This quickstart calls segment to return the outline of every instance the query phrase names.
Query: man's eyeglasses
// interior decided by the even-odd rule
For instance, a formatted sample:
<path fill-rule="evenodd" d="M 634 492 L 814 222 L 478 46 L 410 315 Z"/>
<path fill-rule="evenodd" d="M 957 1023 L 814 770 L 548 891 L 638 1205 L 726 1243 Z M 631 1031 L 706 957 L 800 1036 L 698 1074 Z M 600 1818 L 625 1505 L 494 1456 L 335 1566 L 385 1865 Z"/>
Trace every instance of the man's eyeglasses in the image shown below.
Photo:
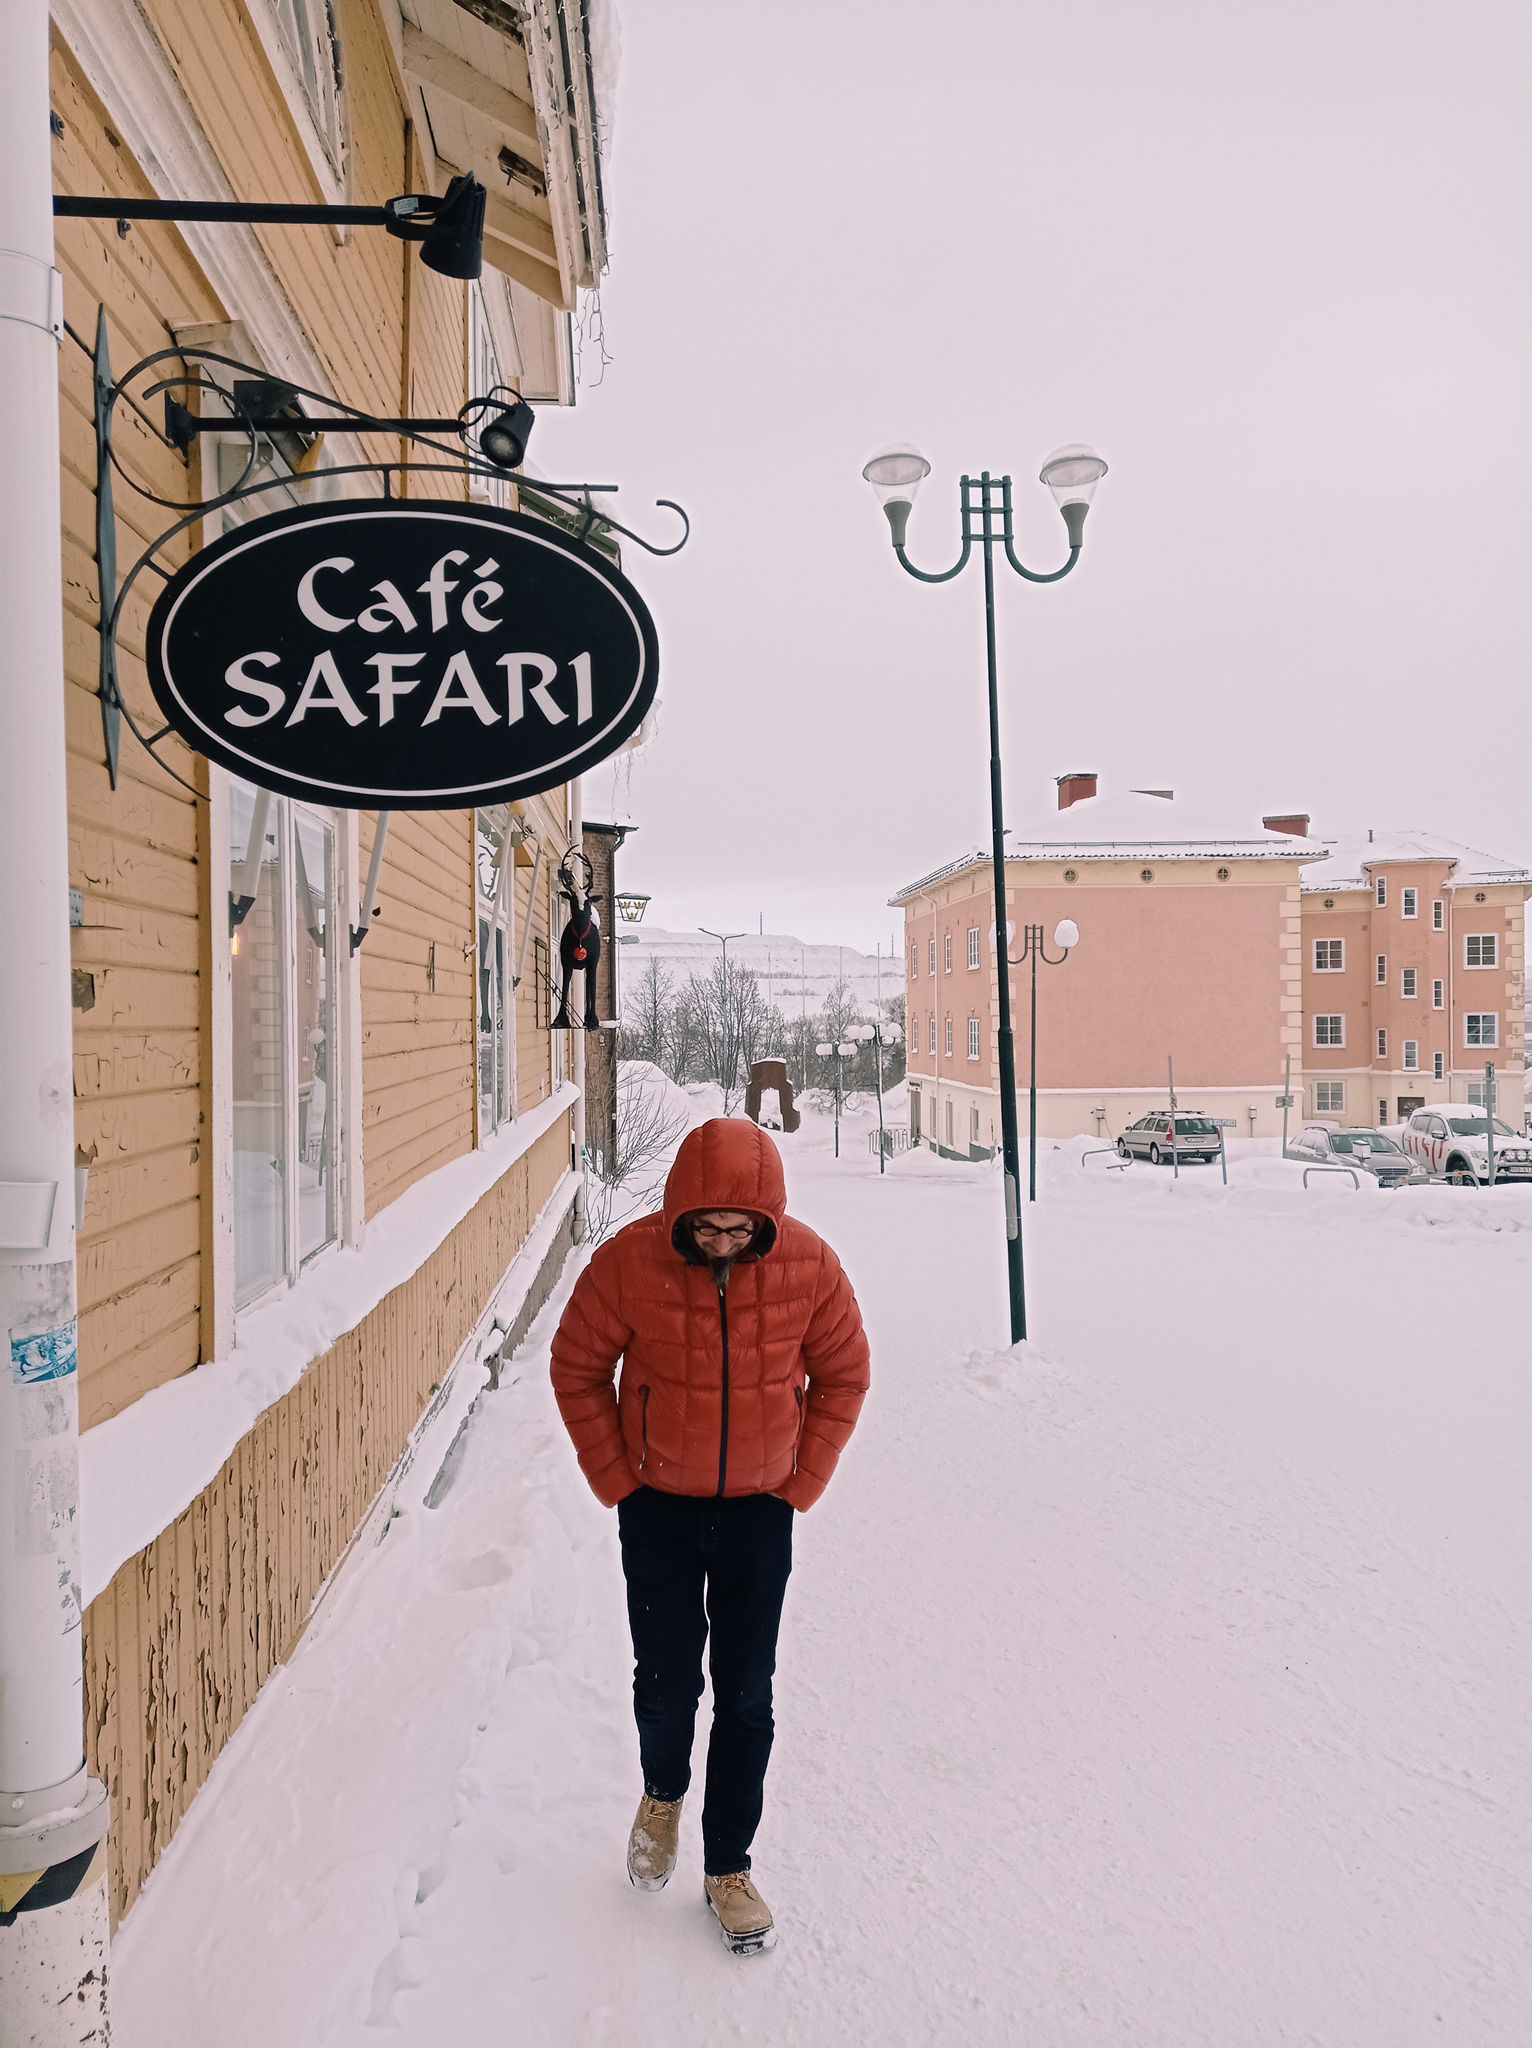
<path fill-rule="evenodd" d="M 711 1240 L 746 1240 L 754 1235 L 757 1227 L 753 1222 L 737 1226 L 721 1226 L 695 1218 L 690 1222 L 694 1236 L 707 1238 Z"/>

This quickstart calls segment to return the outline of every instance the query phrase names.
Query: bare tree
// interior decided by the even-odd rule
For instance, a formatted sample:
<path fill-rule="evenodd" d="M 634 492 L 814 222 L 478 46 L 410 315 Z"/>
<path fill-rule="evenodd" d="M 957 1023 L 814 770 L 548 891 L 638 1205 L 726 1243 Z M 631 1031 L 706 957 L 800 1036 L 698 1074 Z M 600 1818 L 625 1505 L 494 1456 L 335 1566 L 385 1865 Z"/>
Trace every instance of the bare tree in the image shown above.
<path fill-rule="evenodd" d="M 648 1061 L 664 1069 L 674 1020 L 675 998 L 674 979 L 656 956 L 651 954 L 636 982 L 624 993 L 623 1018 L 620 1046 L 621 1057 Z"/>
<path fill-rule="evenodd" d="M 616 1087 L 616 1144 L 610 1156 L 600 1155 L 589 1181 L 586 1208 L 590 1242 L 599 1243 L 619 1223 L 656 1207 L 673 1152 L 688 1128 L 687 1112 L 648 1079 L 640 1065 L 620 1063 Z"/>

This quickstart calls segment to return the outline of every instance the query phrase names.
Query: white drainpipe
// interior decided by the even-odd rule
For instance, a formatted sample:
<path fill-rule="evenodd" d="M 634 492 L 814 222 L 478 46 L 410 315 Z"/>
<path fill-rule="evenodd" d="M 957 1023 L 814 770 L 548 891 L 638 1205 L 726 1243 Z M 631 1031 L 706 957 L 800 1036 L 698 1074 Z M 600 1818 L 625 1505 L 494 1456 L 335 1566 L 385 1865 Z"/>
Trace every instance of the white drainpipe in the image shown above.
<path fill-rule="evenodd" d="M 53 2048 L 106 2039 L 106 1793 L 85 1771 L 78 1506 L 78 1381 L 75 1366 L 74 1130 L 61 564 L 58 386 L 63 293 L 53 257 L 48 0 L 8 0 L 0 88 L 0 466 L 0 974 L 5 1020 L 0 1075 L 0 2040 L 9 2048 Z"/>

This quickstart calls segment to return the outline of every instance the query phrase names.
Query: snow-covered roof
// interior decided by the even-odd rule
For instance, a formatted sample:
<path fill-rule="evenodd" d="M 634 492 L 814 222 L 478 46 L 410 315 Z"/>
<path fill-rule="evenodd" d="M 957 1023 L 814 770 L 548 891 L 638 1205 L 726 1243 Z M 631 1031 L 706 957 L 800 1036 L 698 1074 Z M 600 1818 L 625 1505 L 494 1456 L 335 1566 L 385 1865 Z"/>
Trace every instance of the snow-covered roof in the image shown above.
<path fill-rule="evenodd" d="M 1007 859 L 1087 862 L 1103 860 L 1228 860 L 1276 858 L 1313 861 L 1321 855 L 1321 842 L 1216 815 L 1193 804 L 1127 790 L 1079 800 L 1065 810 L 1006 833 Z M 988 861 L 989 854 L 977 849 L 898 891 L 890 900 L 896 904 L 928 890 L 965 869 Z"/>
<path fill-rule="evenodd" d="M 1387 863 L 1448 862 L 1454 864 L 1447 887 L 1483 886 L 1488 883 L 1532 883 L 1532 869 L 1419 829 L 1408 829 L 1361 837 L 1326 842 L 1328 852 L 1303 870 L 1302 889 L 1306 894 L 1372 888 L 1372 871 Z"/>

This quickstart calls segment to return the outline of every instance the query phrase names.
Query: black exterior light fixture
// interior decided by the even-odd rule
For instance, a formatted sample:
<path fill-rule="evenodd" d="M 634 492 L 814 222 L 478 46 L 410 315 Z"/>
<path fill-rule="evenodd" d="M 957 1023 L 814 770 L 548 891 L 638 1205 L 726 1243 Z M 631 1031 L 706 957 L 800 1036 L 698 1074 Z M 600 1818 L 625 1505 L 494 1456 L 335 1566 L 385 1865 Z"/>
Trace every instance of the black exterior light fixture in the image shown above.
<path fill-rule="evenodd" d="M 466 174 L 453 177 L 444 195 L 404 194 L 379 205 L 303 205 L 279 203 L 88 198 L 56 194 L 52 203 L 55 217 L 184 222 L 216 222 L 287 225 L 380 226 L 397 238 L 419 243 L 422 263 L 442 275 L 467 282 L 482 274 L 486 190 L 476 178 Z"/>
<path fill-rule="evenodd" d="M 304 452 L 325 432 L 382 432 L 406 435 L 455 435 L 474 444 L 473 451 L 493 467 L 509 472 L 520 469 L 535 420 L 534 408 L 508 387 L 496 387 L 488 396 L 470 399 L 456 416 L 444 418 L 383 417 L 347 409 L 326 416 L 303 412 L 297 388 L 270 378 L 234 379 L 227 395 L 235 410 L 230 414 L 197 414 L 171 394 L 165 397 L 165 436 L 185 455 L 200 434 L 263 433 L 278 440 L 290 454 Z M 487 424 L 475 430 L 473 420 L 489 413 Z"/>
<path fill-rule="evenodd" d="M 861 472 L 883 506 L 900 566 L 922 583 L 945 583 L 966 568 L 976 542 L 982 552 L 986 613 L 993 885 L 998 994 L 997 1045 L 1001 1115 L 1011 1341 L 1016 1344 L 1027 1336 L 1019 1193 L 1019 1137 L 1007 949 L 1009 935 L 1005 891 L 1005 857 L 995 623 L 994 558 L 998 546 L 1013 571 L 1030 583 L 1055 583 L 1074 569 L 1082 546 L 1084 521 L 1096 487 L 1107 471 L 1107 463 L 1083 442 L 1055 449 L 1042 466 L 1039 479 L 1049 487 L 1065 521 L 1070 551 L 1063 567 L 1045 574 L 1027 569 L 1015 554 L 1011 476 L 965 475 L 960 479 L 961 547 L 957 562 L 945 572 L 928 572 L 915 567 L 905 553 L 906 532 L 915 497 L 932 465 L 908 443 L 887 447 L 868 461 Z"/>
<path fill-rule="evenodd" d="M 637 923 L 642 921 L 651 898 L 647 893 L 625 891 L 618 894 L 616 900 L 619 913 L 622 920 L 628 923 Z"/>

